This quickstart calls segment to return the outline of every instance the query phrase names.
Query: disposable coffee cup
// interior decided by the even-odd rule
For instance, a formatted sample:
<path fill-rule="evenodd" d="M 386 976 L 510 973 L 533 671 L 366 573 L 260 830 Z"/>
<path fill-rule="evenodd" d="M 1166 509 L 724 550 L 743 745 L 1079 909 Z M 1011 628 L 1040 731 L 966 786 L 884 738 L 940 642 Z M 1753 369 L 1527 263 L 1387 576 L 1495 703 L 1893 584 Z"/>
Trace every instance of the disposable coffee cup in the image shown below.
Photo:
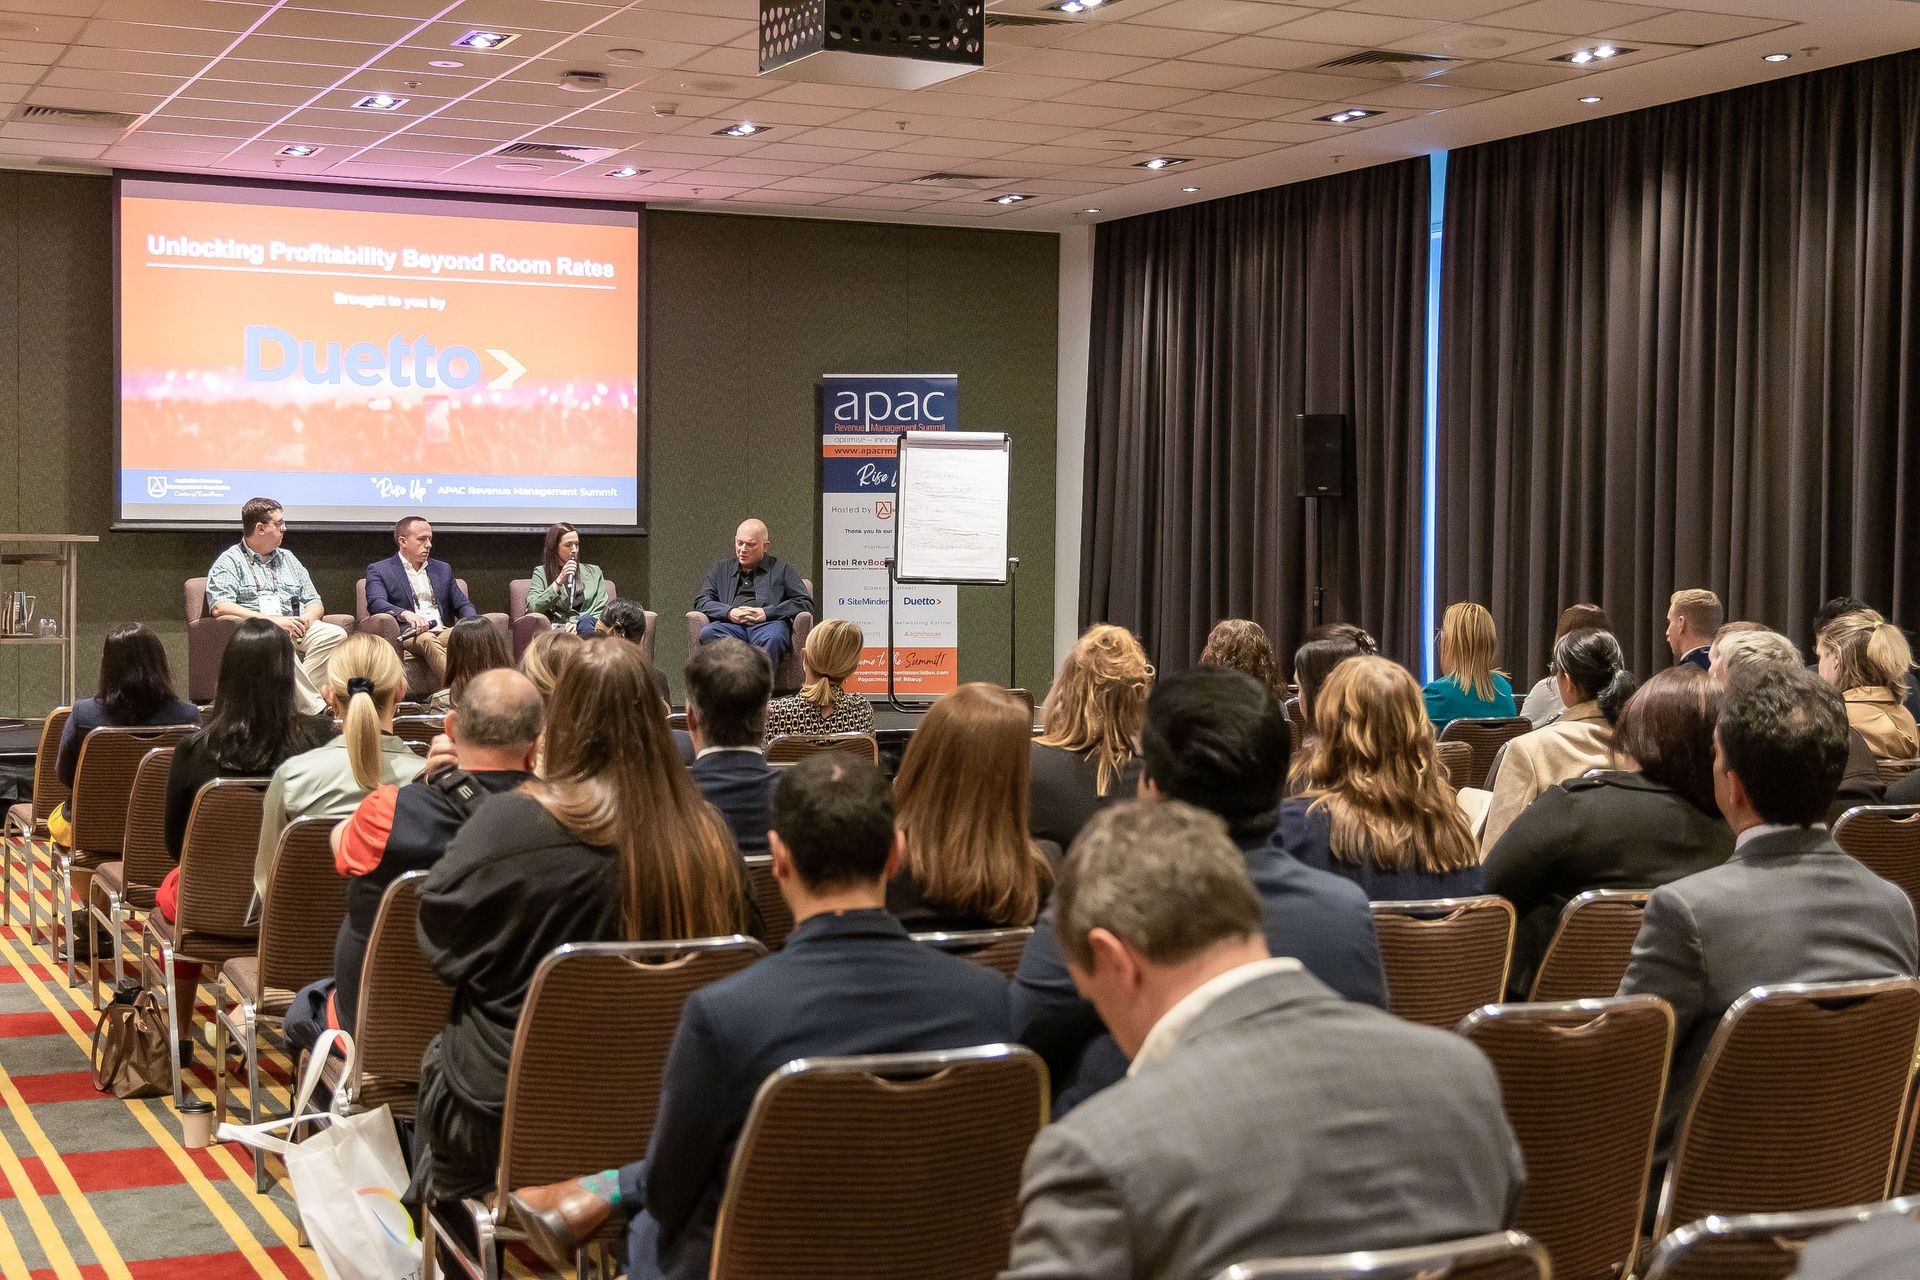
<path fill-rule="evenodd" d="M 187 1148 L 202 1149 L 211 1146 L 214 1129 L 214 1109 L 210 1103 L 199 1099 L 189 1099 L 180 1105 L 179 1113 L 183 1134 L 183 1143 Z"/>

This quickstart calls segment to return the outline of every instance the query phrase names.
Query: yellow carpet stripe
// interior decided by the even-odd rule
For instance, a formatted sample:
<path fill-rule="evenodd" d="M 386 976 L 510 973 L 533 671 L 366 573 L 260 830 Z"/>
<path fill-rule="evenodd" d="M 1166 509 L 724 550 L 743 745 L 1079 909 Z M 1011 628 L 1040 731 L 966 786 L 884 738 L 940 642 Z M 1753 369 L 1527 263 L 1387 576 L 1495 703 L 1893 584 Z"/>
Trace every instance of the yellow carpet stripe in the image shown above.
<path fill-rule="evenodd" d="M 58 1189 L 61 1197 L 95 1256 L 95 1261 L 113 1280 L 132 1280 L 131 1274 L 107 1230 L 76 1183 L 61 1154 L 48 1138 L 9 1075 L 0 1068 L 0 1097 Z"/>
<path fill-rule="evenodd" d="M 124 1104 L 172 1162 L 258 1274 L 268 1277 L 284 1276 L 284 1272 L 266 1252 L 257 1238 L 192 1160 L 170 1130 L 149 1108 L 136 1100 Z M 78 1046 L 90 1054 L 91 1042 L 54 995 L 21 959 L 11 940 L 0 938 L 0 954 L 4 954 Z M 298 1246 L 296 1230 L 270 1198 L 258 1195 L 253 1206 L 280 1242 L 295 1249 L 308 1274 L 320 1280 L 325 1276 L 315 1254 Z M 252 1178 L 222 1145 L 211 1148 L 215 1162 L 234 1184 L 251 1191 Z"/>
<path fill-rule="evenodd" d="M 27 1172 L 8 1143 L 0 1138 L 0 1169 L 13 1191 L 50 1265 L 60 1280 L 78 1280 L 81 1273 L 69 1254 L 61 1233 L 46 1209 Z M 7 1259 L 11 1267 L 24 1272 L 24 1261 L 9 1236 Z"/>
<path fill-rule="evenodd" d="M 4 1219 L 0 1217 L 0 1280 L 30 1280 L 30 1275 L 25 1264 L 24 1257 Z"/>

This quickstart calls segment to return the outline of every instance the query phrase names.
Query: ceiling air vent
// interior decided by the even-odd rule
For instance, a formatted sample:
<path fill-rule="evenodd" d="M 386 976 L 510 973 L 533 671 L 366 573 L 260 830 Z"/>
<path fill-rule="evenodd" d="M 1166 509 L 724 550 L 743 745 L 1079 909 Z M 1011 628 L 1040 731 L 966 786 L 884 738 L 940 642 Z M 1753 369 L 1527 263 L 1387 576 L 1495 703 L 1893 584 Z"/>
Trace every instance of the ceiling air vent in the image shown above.
<path fill-rule="evenodd" d="M 139 117 L 133 113 L 58 107 L 36 104 L 26 104 L 15 111 L 12 120 L 16 122 L 85 128 L 124 129 L 134 124 Z"/>
<path fill-rule="evenodd" d="M 989 10 L 985 16 L 987 30 L 1002 29 L 1021 29 L 1060 26 L 1071 26 L 1078 25 L 1065 18 L 1052 18 L 1028 14 L 1002 13 Z"/>
<path fill-rule="evenodd" d="M 1010 184 L 1013 180 L 1005 177 L 951 172 L 934 172 L 910 179 L 911 183 L 916 185 L 945 186 L 984 190 L 993 190 Z"/>
<path fill-rule="evenodd" d="M 518 142 L 496 149 L 491 155 L 515 159 L 557 161 L 576 163 L 596 162 L 614 154 L 620 148 L 526 142 Z"/>
<path fill-rule="evenodd" d="M 1320 69 L 1332 70 L 1339 69 L 1351 70 L 1370 68 L 1385 68 L 1401 75 L 1418 75 L 1427 67 L 1455 63 L 1458 59 L 1443 56 L 1387 50 L 1367 50 L 1320 64 Z"/>

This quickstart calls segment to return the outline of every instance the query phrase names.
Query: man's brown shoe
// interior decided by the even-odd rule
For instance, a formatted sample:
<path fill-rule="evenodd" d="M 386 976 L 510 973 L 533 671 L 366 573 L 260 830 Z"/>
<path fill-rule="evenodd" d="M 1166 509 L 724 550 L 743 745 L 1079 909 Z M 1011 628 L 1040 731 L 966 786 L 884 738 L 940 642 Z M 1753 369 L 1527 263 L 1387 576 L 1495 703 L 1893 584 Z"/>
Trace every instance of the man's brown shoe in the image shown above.
<path fill-rule="evenodd" d="M 594 1238 L 606 1223 L 612 1210 L 608 1200 L 589 1191 L 578 1177 L 554 1184 L 520 1189 L 509 1194 L 508 1201 L 516 1224 L 526 1233 L 529 1243 L 549 1262 L 566 1272 L 573 1267 L 578 1247 Z"/>

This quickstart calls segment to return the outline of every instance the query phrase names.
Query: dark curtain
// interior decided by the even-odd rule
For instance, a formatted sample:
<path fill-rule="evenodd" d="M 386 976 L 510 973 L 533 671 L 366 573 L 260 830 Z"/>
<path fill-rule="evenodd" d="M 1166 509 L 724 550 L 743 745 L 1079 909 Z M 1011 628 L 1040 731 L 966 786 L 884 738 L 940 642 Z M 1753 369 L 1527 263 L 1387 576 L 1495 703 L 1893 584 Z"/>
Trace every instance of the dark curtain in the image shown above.
<path fill-rule="evenodd" d="M 1920 472 L 1920 57 L 1906 54 L 1452 153 L 1444 228 L 1437 559 L 1440 604 L 1469 598 L 1489 605 L 1500 628 L 1505 658 L 1529 679 L 1544 673 L 1558 609 L 1580 599 L 1603 604 L 1639 672 L 1672 662 L 1662 638 L 1667 596 L 1681 586 L 1719 591 L 1733 617 L 1764 621 L 1807 645 L 1810 616 L 1825 597 L 1853 593 L 1910 622 L 1920 619 L 1920 541 L 1913 532 Z"/>
<path fill-rule="evenodd" d="M 1291 438 L 1297 413 L 1350 413 L 1354 441 L 1345 497 L 1320 499 L 1327 538 L 1325 620 L 1359 622 L 1396 656 L 1414 657 L 1417 626 L 1429 172 L 1425 158 L 1105 224 L 1096 233 L 1080 599 L 1081 623 L 1111 622 L 1132 628 L 1163 671 L 1190 666 L 1216 619 L 1249 616 L 1268 629 L 1286 669 L 1299 634 L 1309 625 L 1311 546 Z"/>

